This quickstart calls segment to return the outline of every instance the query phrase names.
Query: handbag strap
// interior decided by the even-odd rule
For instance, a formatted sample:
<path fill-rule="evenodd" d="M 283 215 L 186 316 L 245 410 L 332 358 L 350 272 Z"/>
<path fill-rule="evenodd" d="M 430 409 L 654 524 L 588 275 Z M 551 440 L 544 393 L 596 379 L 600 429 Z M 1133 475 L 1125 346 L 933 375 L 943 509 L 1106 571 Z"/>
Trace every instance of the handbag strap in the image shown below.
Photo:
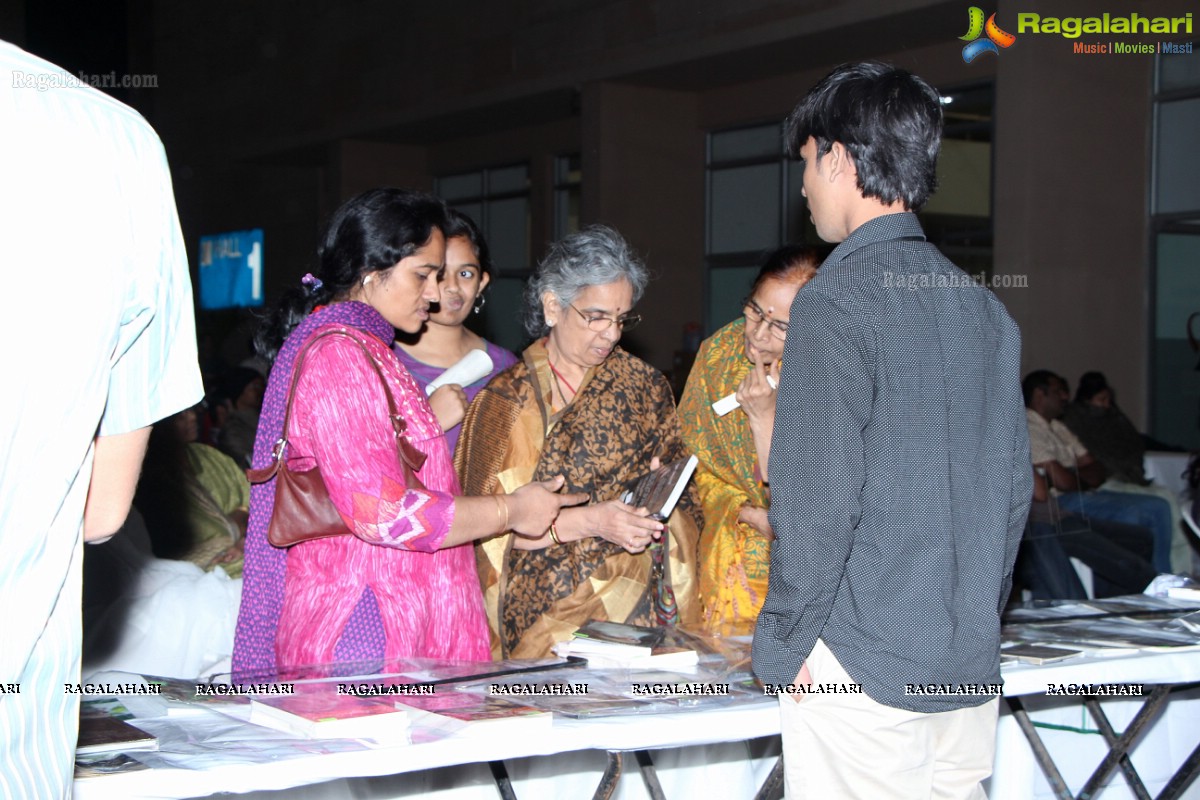
<path fill-rule="evenodd" d="M 289 434 L 290 422 L 296 390 L 307 355 L 315 344 L 326 337 L 335 336 L 345 337 L 355 343 L 364 353 L 383 386 L 388 402 L 389 416 L 398 445 L 398 451 L 409 468 L 415 473 L 424 463 L 425 455 L 411 446 L 404 437 L 408 423 L 398 411 L 393 393 L 379 365 L 363 342 L 345 330 L 330 330 L 317 334 L 308 341 L 297 356 L 290 381 L 281 437 L 275 444 L 272 463 L 265 468 L 246 470 L 251 483 L 262 483 L 273 477 L 282 463 Z"/>

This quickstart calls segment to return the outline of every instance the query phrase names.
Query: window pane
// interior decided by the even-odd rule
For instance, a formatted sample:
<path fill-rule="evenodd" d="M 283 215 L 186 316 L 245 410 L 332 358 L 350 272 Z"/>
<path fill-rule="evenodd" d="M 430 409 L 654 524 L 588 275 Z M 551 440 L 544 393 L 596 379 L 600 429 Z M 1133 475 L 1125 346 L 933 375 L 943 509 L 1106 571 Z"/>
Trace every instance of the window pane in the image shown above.
<path fill-rule="evenodd" d="M 554 238 L 558 239 L 568 234 L 576 232 L 580 229 L 580 221 L 579 217 L 581 197 L 581 190 L 579 186 L 571 186 L 555 190 L 555 225 Z"/>
<path fill-rule="evenodd" d="M 1197 133 L 1200 128 L 1200 97 L 1159 104 L 1155 171 L 1157 184 L 1155 213 L 1168 213 L 1200 209 L 1200 154 L 1196 153 Z"/>
<path fill-rule="evenodd" d="M 780 239 L 780 219 L 781 165 L 777 163 L 711 171 L 711 208 L 709 253 L 723 253 L 761 250 L 778 246 Z"/>
<path fill-rule="evenodd" d="M 524 191 L 528 190 L 528 169 L 526 165 L 518 165 L 516 166 L 489 170 L 488 179 L 488 187 L 489 195 L 512 192 Z"/>
<path fill-rule="evenodd" d="M 471 218 L 482 230 L 483 214 L 483 205 L 477 201 L 473 203 L 450 203 L 451 207 Z"/>
<path fill-rule="evenodd" d="M 769 125 L 711 134 L 711 163 L 738 159 L 759 158 L 778 158 L 782 156 L 782 141 L 781 126 L 777 124 Z"/>
<path fill-rule="evenodd" d="M 555 161 L 555 180 L 556 184 L 577 184 L 581 182 L 581 159 L 580 154 L 571 154 L 569 155 L 557 157 Z"/>
<path fill-rule="evenodd" d="M 525 280 L 520 278 L 498 277 L 491 282 L 487 291 L 487 303 L 479 316 L 482 320 L 478 332 L 489 340 L 509 350 L 519 354 L 528 340 L 523 327 L 524 318 L 523 295 Z"/>
<path fill-rule="evenodd" d="M 436 191 L 443 199 L 450 200 L 461 198 L 479 197 L 483 194 L 482 172 L 473 172 L 439 178 L 436 183 Z"/>
<path fill-rule="evenodd" d="M 816 241 L 807 237 L 807 228 L 809 216 L 806 200 L 802 193 L 803 163 L 798 161 L 787 160 L 788 177 L 787 202 L 785 225 L 787 233 L 785 238 L 787 242 L 798 243 Z"/>
<path fill-rule="evenodd" d="M 1190 347 L 1187 337 L 1189 315 L 1196 311 L 1195 298 L 1200 297 L 1200 235 L 1160 234 L 1157 239 L 1156 290 L 1153 393 L 1154 403 L 1152 432 L 1155 438 L 1192 449 L 1200 448 L 1200 434 L 1196 422 L 1196 410 L 1200 400 L 1200 372 L 1196 371 L 1197 355 Z"/>
<path fill-rule="evenodd" d="M 923 210 L 927 213 L 936 214 L 940 213 L 985 218 L 991 217 L 990 203 L 991 149 L 990 142 L 947 139 L 943 141 L 937 164 L 938 189 L 931 197 Z"/>
<path fill-rule="evenodd" d="M 488 213 L 487 236 L 492 258 L 500 272 L 524 271 L 529 267 L 528 245 L 529 237 L 528 200 L 524 197 L 488 202 Z"/>
<path fill-rule="evenodd" d="M 1165 54 L 1159 57 L 1159 78 L 1158 91 L 1165 91 L 1195 87 L 1200 87 L 1200 59 L 1196 59 L 1193 54 Z"/>
<path fill-rule="evenodd" d="M 749 294 L 750 286 L 760 267 L 754 266 L 713 269 L 709 270 L 709 289 L 708 328 L 706 336 L 735 319 L 742 314 L 742 302 Z"/>

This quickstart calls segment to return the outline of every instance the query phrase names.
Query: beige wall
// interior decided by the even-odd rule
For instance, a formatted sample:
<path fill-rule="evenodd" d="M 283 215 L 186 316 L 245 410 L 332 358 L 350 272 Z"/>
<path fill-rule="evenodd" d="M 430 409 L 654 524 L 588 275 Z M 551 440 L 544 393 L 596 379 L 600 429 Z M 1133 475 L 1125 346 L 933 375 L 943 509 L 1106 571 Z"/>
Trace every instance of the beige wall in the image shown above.
<path fill-rule="evenodd" d="M 665 371 L 671 367 L 675 350 L 681 346 L 683 326 L 690 321 L 700 322 L 704 282 L 702 238 L 704 219 L 704 139 L 696 125 L 696 98 L 692 94 L 605 83 L 586 85 L 583 95 L 583 222 L 601 222 L 617 228 L 646 261 L 655 276 L 638 308 L 645 322 L 629 336 L 626 346 Z"/>
<path fill-rule="evenodd" d="M 1148 406 L 1148 345 L 1150 302 L 1149 232 L 1147 222 L 1150 175 L 1152 56 L 1074 54 L 1067 38 L 1026 35 L 998 59 L 996 114 L 999 124 L 995 152 L 995 261 L 997 274 L 1028 275 L 1029 289 L 998 290 L 1023 330 L 1025 369 L 1046 368 L 1062 374 L 1074 388 L 1081 373 L 1101 369 L 1119 392 L 1124 409 L 1139 426 L 1145 426 Z M 1194 10 L 1194 3 L 1157 2 L 1122 7 L 1153 15 L 1172 15 Z M 1054 7 L 1059 16 L 1096 14 L 1095 3 L 1065 0 Z M 1024 9 L 1019 3 L 1003 3 L 1001 11 Z"/>

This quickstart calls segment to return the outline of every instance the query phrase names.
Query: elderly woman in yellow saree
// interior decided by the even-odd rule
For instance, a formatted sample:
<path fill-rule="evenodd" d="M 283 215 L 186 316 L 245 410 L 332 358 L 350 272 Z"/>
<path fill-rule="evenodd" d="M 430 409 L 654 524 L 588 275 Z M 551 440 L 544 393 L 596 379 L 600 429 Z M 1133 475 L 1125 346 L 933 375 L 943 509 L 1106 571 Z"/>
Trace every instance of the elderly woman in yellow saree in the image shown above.
<path fill-rule="evenodd" d="M 792 245 L 777 250 L 766 259 L 744 303 L 743 316 L 723 327 L 702 343 L 678 407 L 686 444 L 699 458 L 696 480 L 705 518 L 699 549 L 699 588 L 704 630 L 725 635 L 751 633 L 767 592 L 772 530 L 767 518 L 769 499 L 767 464 L 773 430 L 776 388 L 792 302 L 801 286 L 815 275 L 819 260 L 816 250 Z M 713 403 L 734 393 L 740 406 L 722 416 L 715 413 Z"/>
<path fill-rule="evenodd" d="M 631 312 L 647 282 L 647 271 L 617 232 L 602 226 L 591 226 L 554 244 L 527 288 L 527 330 L 535 338 L 518 363 L 493 379 L 479 394 L 467 412 L 454 460 L 466 493 L 508 493 L 535 474 L 565 475 L 567 491 L 588 493 L 590 504 L 564 509 L 543 536 L 529 540 L 504 534 L 477 545 L 477 560 L 496 657 L 541 657 L 590 618 L 647 625 L 698 622 L 695 581 L 695 550 L 702 520 L 694 490 L 688 490 L 665 524 L 619 498 L 659 460 L 664 464 L 687 456 L 669 383 L 660 372 L 617 346 L 621 335 L 641 319 Z"/>

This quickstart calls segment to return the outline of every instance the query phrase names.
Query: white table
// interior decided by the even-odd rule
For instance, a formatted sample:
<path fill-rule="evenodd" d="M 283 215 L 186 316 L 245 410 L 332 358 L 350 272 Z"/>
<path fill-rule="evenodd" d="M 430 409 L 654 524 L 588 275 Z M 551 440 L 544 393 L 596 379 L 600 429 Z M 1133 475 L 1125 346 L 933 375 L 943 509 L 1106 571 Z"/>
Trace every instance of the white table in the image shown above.
<path fill-rule="evenodd" d="M 1200 649 L 1187 649 L 1112 657 L 1085 657 L 1038 667 L 1012 665 L 1004 670 L 1006 706 L 998 727 L 996 766 L 991 782 L 991 797 L 1028 799 L 1070 796 L 1081 791 L 1095 768 L 1109 755 L 1110 747 L 1102 735 L 1077 731 L 1098 729 L 1093 712 L 1084 712 L 1082 697 L 1047 697 L 1047 685 L 1076 684 L 1139 683 L 1176 686 L 1200 681 Z M 1155 715 L 1135 741 L 1130 756 L 1132 767 L 1151 793 L 1157 794 L 1184 764 L 1200 756 L 1200 689 L 1166 695 L 1160 717 Z M 1017 718 L 1018 709 L 1025 711 L 1037 726 L 1044 726 L 1036 735 L 1045 745 L 1064 784 L 1056 791 L 1032 755 L 1031 745 Z M 1119 732 L 1129 729 L 1148 698 L 1100 699 L 1103 712 Z M 1102 797 L 1107 800 L 1138 796 L 1129 787 L 1129 782 L 1117 768 L 1104 785 Z M 1181 797 L 1200 798 L 1200 784 L 1193 783 Z"/>
<path fill-rule="evenodd" d="M 605 718 L 584 721 L 556 718 L 552 729 L 519 738 L 497 739 L 446 738 L 439 741 L 371 750 L 308 754 L 281 760 L 228 756 L 202 770 L 162 768 L 76 781 L 77 800 L 198 797 L 221 792 L 281 791 L 279 798 L 374 797 L 496 798 L 497 794 L 484 762 L 505 759 L 519 797 L 590 796 L 605 765 L 605 751 L 654 750 L 666 797 L 751 797 L 772 769 L 773 757 L 751 758 L 742 742 L 779 733 L 777 705 L 767 702 L 739 708 Z M 1192 650 L 1105 658 L 1087 657 L 1047 666 L 1004 665 L 1005 696 L 1022 698 L 1036 722 L 1060 720 L 1066 715 L 1078 726 L 1081 715 L 1078 698 L 1045 698 L 1047 683 L 1143 682 L 1177 684 L 1200 680 L 1200 651 Z M 1152 790 L 1162 785 L 1200 739 L 1200 692 L 1188 697 L 1172 697 L 1164 716 L 1149 728 L 1132 761 Z M 1005 710 L 1000 719 L 995 769 L 989 791 L 993 800 L 1053 797 L 1012 714 Z M 1101 737 L 1044 729 L 1041 734 L 1068 783 L 1080 783 L 1108 751 Z M 650 797 L 635 774 L 628 774 L 617 792 L 619 798 Z M 189 723 L 167 720 L 138 723 L 178 735 Z M 1117 709 L 1111 713 L 1117 726 L 1123 726 L 1137 709 Z M 252 738 L 273 735 L 253 726 L 240 725 L 242 735 Z M 1104 800 L 1121 798 L 1120 777 L 1103 795 Z M 1193 786 L 1184 797 L 1200 797 L 1200 786 Z M 236 734 L 239 724 L 230 720 L 226 734 Z M 372 782 L 369 776 L 399 776 Z"/>
<path fill-rule="evenodd" d="M 219 763 L 202 770 L 160 768 L 75 781 L 76 799 L 148 797 L 163 798 L 197 797 L 220 792 L 287 789 L 348 777 L 381 776 L 449 766 L 584 751 L 629 751 L 742 741 L 779 732 L 778 710 L 773 702 L 762 702 L 741 708 L 707 709 L 703 711 L 601 718 L 584 721 L 556 717 L 550 730 L 516 738 L 446 738 L 438 741 L 369 750 L 307 755 L 275 761 L 252 760 L 241 763 Z M 162 731 L 182 731 L 190 723 L 185 720 L 138 720 L 138 724 L 163 737 Z M 770 769 L 770 763 L 758 769 L 737 768 L 747 781 L 761 780 Z M 600 768 L 584 778 L 594 790 L 606 759 L 599 758 Z M 496 797 L 495 786 L 486 787 L 482 796 Z M 238 725 L 231 721 L 228 732 Z M 258 733 L 261 729 L 242 725 Z"/>

